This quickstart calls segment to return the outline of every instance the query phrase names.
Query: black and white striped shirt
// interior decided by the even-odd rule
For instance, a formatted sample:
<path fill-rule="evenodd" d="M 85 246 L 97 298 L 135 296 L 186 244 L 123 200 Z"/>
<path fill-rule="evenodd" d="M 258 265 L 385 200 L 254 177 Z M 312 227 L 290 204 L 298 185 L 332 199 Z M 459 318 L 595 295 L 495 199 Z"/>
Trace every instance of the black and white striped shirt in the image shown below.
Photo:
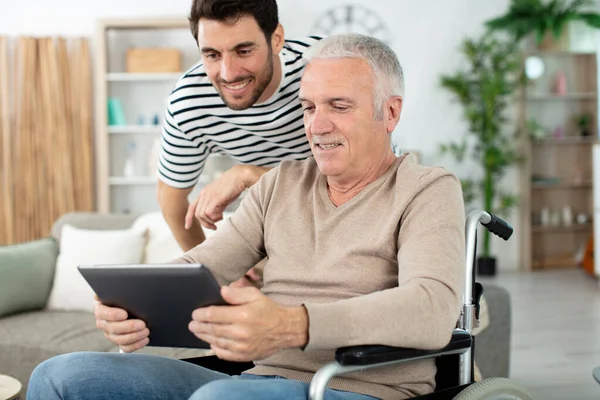
<path fill-rule="evenodd" d="M 169 186 L 177 188 L 189 188 L 196 184 L 210 153 L 225 154 L 242 163 L 260 166 L 274 166 L 287 159 L 304 159 L 312 154 L 305 134 L 302 108 L 298 98 L 300 80 L 307 61 L 303 59 L 303 53 L 321 38 L 312 36 L 296 40 L 288 39 L 279 55 L 282 66 L 282 81 L 277 91 L 268 101 L 241 111 L 232 110 L 228 108 L 210 82 L 201 62 L 197 64 L 181 77 L 170 96 L 163 129 L 161 150 L 158 167 L 158 177 Z"/>

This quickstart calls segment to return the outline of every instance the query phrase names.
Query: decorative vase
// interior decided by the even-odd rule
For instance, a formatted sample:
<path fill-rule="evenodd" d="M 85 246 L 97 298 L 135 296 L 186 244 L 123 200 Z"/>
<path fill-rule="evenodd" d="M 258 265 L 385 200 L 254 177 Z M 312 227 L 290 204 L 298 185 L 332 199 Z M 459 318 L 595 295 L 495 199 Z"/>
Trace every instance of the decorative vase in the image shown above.
<path fill-rule="evenodd" d="M 559 95 L 566 95 L 567 93 L 567 79 L 566 75 L 564 71 L 559 71 L 556 76 L 555 81 L 555 93 Z"/>

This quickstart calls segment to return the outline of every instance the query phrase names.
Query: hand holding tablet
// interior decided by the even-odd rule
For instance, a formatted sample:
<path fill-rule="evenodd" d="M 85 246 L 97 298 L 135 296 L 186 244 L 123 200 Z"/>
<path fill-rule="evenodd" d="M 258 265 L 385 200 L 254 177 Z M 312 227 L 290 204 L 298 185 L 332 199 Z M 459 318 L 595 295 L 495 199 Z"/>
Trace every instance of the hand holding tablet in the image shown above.
<path fill-rule="evenodd" d="M 220 294 L 220 287 L 211 272 L 202 264 L 153 264 L 149 265 L 93 265 L 79 266 L 79 271 L 90 285 L 104 305 L 123 309 L 128 312 L 128 319 L 140 319 L 145 322 L 150 332 L 148 346 L 167 347 L 209 348 L 207 343 L 197 338 L 188 328 L 192 313 L 195 309 L 212 305 L 226 305 Z"/>

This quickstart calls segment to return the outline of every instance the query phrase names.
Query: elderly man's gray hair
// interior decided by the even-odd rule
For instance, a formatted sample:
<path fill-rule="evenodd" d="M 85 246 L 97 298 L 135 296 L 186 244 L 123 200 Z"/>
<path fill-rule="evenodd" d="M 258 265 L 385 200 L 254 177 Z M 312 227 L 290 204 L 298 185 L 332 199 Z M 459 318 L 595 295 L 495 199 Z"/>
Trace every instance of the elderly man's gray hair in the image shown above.
<path fill-rule="evenodd" d="M 394 51 L 387 45 L 378 39 L 368 36 L 357 34 L 343 34 L 328 37 L 321 40 L 305 52 L 305 57 L 308 61 L 316 59 L 357 58 L 363 59 L 369 63 L 373 70 L 375 85 L 373 93 L 374 97 L 374 118 L 379 121 L 383 116 L 383 105 L 391 96 L 404 96 L 404 76 L 402 68 Z"/>

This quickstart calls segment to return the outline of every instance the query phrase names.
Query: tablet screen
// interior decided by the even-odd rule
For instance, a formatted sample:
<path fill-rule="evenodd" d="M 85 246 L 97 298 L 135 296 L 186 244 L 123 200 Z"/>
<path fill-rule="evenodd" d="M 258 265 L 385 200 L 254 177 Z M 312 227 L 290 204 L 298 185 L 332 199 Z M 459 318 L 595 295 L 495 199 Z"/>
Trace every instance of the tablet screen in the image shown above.
<path fill-rule="evenodd" d="M 128 312 L 130 319 L 140 319 L 145 321 L 150 331 L 149 346 L 195 348 L 210 348 L 207 343 L 197 338 L 188 328 L 193 310 L 212 305 L 226 305 L 220 294 L 220 286 L 208 268 L 201 264 L 137 264 L 135 265 L 83 265 L 78 267 L 80 272 L 104 304 L 124 309 Z"/>

